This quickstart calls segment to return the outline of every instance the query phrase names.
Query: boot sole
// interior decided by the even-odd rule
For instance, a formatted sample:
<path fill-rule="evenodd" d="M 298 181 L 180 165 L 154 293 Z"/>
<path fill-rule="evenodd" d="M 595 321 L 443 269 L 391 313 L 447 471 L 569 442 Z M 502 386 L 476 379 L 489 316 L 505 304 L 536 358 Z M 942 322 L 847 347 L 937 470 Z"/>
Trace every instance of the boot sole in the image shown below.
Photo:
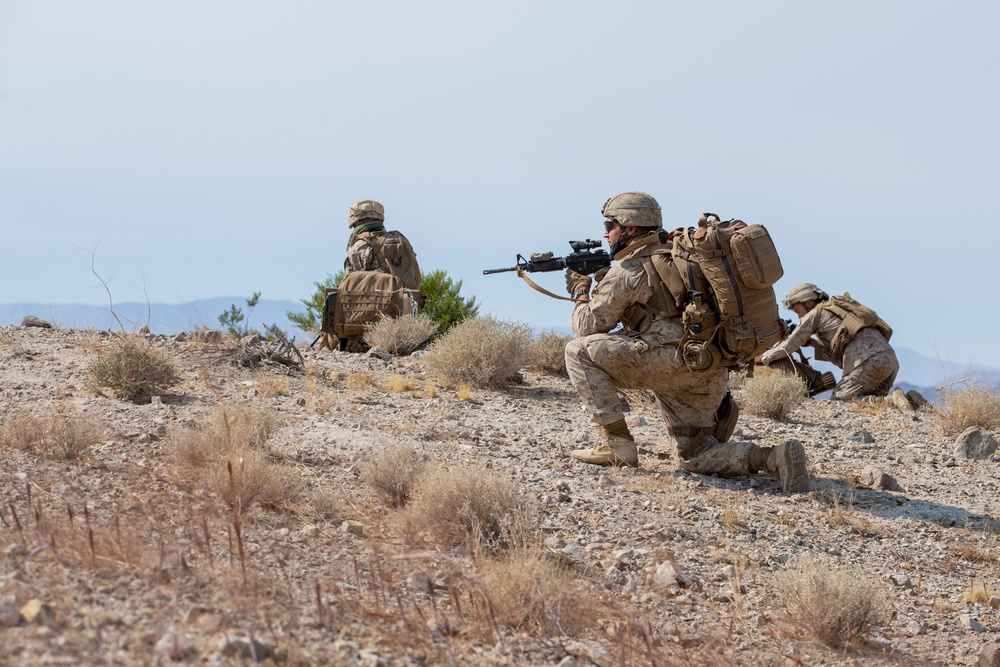
<path fill-rule="evenodd" d="M 617 458 L 612 460 L 600 461 L 592 461 L 570 455 L 572 459 L 588 464 L 608 467 L 612 466 L 627 467 L 638 467 L 639 465 L 638 461 L 632 461 L 627 459 Z"/>
<path fill-rule="evenodd" d="M 810 485 L 806 464 L 806 457 L 803 445 L 797 441 L 785 442 L 785 452 L 787 464 L 782 468 L 780 477 L 784 491 L 795 493 L 808 492 Z"/>

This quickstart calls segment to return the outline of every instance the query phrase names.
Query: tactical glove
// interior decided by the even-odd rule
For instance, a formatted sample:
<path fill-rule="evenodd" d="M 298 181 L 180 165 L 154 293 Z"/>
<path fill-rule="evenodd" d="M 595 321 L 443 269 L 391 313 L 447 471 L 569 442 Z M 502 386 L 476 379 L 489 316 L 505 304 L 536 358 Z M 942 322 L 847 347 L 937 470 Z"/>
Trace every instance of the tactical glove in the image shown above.
<path fill-rule="evenodd" d="M 583 290 L 589 293 L 590 288 L 593 280 L 588 276 L 577 272 L 571 269 L 567 269 L 566 276 L 566 285 L 568 293 L 575 298 L 577 291 Z"/>

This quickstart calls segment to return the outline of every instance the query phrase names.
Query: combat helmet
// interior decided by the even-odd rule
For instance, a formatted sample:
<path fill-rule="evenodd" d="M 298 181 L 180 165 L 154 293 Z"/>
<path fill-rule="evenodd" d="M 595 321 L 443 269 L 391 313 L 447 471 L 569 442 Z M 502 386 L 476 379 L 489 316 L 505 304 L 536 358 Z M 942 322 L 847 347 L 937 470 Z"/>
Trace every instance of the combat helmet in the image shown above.
<path fill-rule="evenodd" d="M 349 226 L 351 229 L 363 221 L 373 219 L 373 220 L 384 221 L 384 209 L 383 205 L 376 201 L 371 199 L 363 199 L 353 203 L 350 207 L 349 214 Z"/>
<path fill-rule="evenodd" d="M 829 295 L 812 283 L 801 283 L 792 287 L 782 301 L 783 309 L 790 310 L 792 305 L 812 300 L 821 301 L 829 300 Z"/>
<path fill-rule="evenodd" d="M 662 227 L 662 219 L 661 208 L 655 199 L 648 194 L 641 192 L 626 192 L 617 195 L 607 200 L 602 209 L 602 214 L 607 218 L 613 219 L 623 226 L 630 226 L 658 228 Z"/>

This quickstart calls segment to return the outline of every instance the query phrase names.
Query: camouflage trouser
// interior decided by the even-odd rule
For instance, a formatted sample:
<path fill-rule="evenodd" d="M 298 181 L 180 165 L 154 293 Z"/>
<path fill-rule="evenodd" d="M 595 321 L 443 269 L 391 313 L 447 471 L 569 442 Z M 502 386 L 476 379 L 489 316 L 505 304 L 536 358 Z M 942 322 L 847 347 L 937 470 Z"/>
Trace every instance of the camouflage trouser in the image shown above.
<path fill-rule="evenodd" d="M 727 371 L 721 369 L 699 374 L 692 373 L 678 356 L 674 345 L 657 345 L 642 338 L 615 334 L 594 334 L 569 341 L 566 347 L 565 357 L 568 374 L 590 414 L 593 426 L 605 426 L 625 418 L 616 389 L 647 389 L 655 394 L 662 416 L 672 432 L 714 427 L 715 414 L 727 390 Z M 674 435 L 680 466 L 691 471 L 709 474 L 740 475 L 749 473 L 749 443 L 719 443 L 710 438 L 696 451 L 686 452 L 687 436 Z"/>
<path fill-rule="evenodd" d="M 882 336 L 872 329 L 863 329 L 845 349 L 842 378 L 835 388 L 832 397 L 836 400 L 847 400 L 869 396 L 885 396 L 891 390 L 899 368 L 898 361 L 894 352 Z"/>

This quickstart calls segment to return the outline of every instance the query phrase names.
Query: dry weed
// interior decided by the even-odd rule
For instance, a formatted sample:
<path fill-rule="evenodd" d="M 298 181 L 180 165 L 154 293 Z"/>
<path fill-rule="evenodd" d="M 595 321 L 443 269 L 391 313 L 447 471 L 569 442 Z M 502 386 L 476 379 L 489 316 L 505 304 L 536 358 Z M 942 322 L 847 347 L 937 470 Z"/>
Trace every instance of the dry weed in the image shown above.
<path fill-rule="evenodd" d="M 887 608 L 880 594 L 880 590 L 870 577 L 851 573 L 814 560 L 803 560 L 793 569 L 777 575 L 777 586 L 784 619 L 789 626 L 832 648 L 863 648 L 871 633 L 887 618 Z"/>
<path fill-rule="evenodd" d="M 749 413 L 781 421 L 797 406 L 808 398 L 808 391 L 805 382 L 795 375 L 780 373 L 759 374 L 745 381 L 742 390 L 743 406 Z"/>
<path fill-rule="evenodd" d="M 429 397 L 433 398 L 437 396 L 439 392 L 438 386 L 434 380 L 428 380 L 425 385 L 425 392 Z"/>
<path fill-rule="evenodd" d="M 979 581 L 973 578 L 970 582 L 969 586 L 963 594 L 963 599 L 968 602 L 976 604 L 981 604 L 988 605 L 994 596 L 993 588 L 987 583 L 983 581 Z"/>
<path fill-rule="evenodd" d="M 95 388 L 109 388 L 116 397 L 132 401 L 136 401 L 163 393 L 171 386 L 179 382 L 180 378 L 172 361 L 164 354 L 150 347 L 139 338 L 119 337 L 101 352 L 96 360 L 89 365 L 87 371 Z"/>
<path fill-rule="evenodd" d="M 416 350 L 434 335 L 438 330 L 438 326 L 427 314 L 421 313 L 416 315 L 405 315 L 396 318 L 384 317 L 365 327 L 364 340 L 369 346 L 381 348 L 396 356 L 407 356 Z"/>
<path fill-rule="evenodd" d="M 101 440 L 105 432 L 105 427 L 91 418 L 62 415 L 38 416 L 27 415 L 12 418 L 0 427 L 0 446 L 26 451 L 34 452 L 46 457 L 59 460 L 71 460 L 77 458 L 91 445 Z"/>
<path fill-rule="evenodd" d="M 369 372 L 360 371 L 360 372 L 349 374 L 344 380 L 344 386 L 348 389 L 354 391 L 361 391 L 371 386 L 377 386 L 374 378 Z"/>
<path fill-rule="evenodd" d="M 440 545 L 448 547 L 465 547 L 475 554 L 481 551 L 494 552 L 523 547 L 532 543 L 534 516 L 534 509 L 528 498 L 522 495 L 515 483 L 477 467 L 459 466 L 450 469 L 440 468 L 422 475 L 410 502 L 402 511 L 399 518 L 403 532 L 411 539 L 423 535 Z"/>
<path fill-rule="evenodd" d="M 424 466 L 424 462 L 414 449 L 399 444 L 395 444 L 384 448 L 377 452 L 361 466 L 364 481 L 374 490 L 389 508 L 403 508 L 410 500 L 417 480 Z"/>
<path fill-rule="evenodd" d="M 639 389 L 621 389 L 620 392 L 625 398 L 629 405 L 633 407 L 650 408 L 657 407 L 657 401 L 653 392 L 649 390 Z"/>
<path fill-rule="evenodd" d="M 465 382 L 477 387 L 501 387 L 531 359 L 532 333 L 528 325 L 488 318 L 465 319 L 431 344 L 426 354 L 422 359 L 429 372 L 448 384 L 455 385 Z"/>
<path fill-rule="evenodd" d="M 413 392 L 417 391 L 417 385 L 409 378 L 400 374 L 393 374 L 389 376 L 388 387 L 389 391 L 398 393 L 407 392 Z"/>
<path fill-rule="evenodd" d="M 469 384 L 465 383 L 460 383 L 456 390 L 456 397 L 461 401 L 467 401 L 471 398 L 472 394 L 471 388 Z"/>
<path fill-rule="evenodd" d="M 979 426 L 987 430 L 994 430 L 1000 427 L 1000 394 L 993 388 L 977 385 L 973 385 L 958 391 L 951 391 L 945 394 L 943 405 L 940 411 L 939 423 L 945 435 L 958 435 L 970 427 Z"/>
<path fill-rule="evenodd" d="M 488 599 L 496 621 L 499 625 L 536 636 L 572 636 L 587 632 L 593 626 L 598 614 L 593 604 L 594 594 L 581 585 L 579 578 L 542 552 L 532 549 L 514 549 L 498 561 L 488 561 L 485 567 L 483 593 Z"/>
<path fill-rule="evenodd" d="M 571 335 L 559 334 L 552 331 L 543 331 L 532 341 L 530 361 L 530 366 L 546 374 L 564 377 L 568 376 L 565 363 L 565 345 L 576 337 Z"/>
<path fill-rule="evenodd" d="M 289 395 L 290 389 L 287 378 L 268 375 L 258 381 L 257 386 L 261 396 L 270 398 Z"/>
<path fill-rule="evenodd" d="M 217 493 L 231 506 L 245 508 L 256 502 L 267 507 L 278 507 L 294 498 L 303 487 L 300 474 L 295 469 L 275 463 L 262 448 L 275 426 L 275 418 L 272 412 L 258 408 L 245 408 L 224 405 L 204 427 L 181 432 L 177 437 L 176 448 L 177 459 L 186 477 L 202 483 Z"/>

